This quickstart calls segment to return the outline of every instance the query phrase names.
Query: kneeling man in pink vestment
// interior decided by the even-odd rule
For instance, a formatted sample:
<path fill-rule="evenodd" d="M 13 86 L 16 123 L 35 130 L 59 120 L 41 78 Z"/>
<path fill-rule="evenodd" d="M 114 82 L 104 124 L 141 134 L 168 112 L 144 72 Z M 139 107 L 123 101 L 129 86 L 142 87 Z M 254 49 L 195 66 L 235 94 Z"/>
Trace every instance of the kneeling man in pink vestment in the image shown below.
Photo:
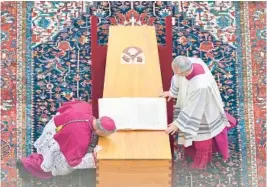
<path fill-rule="evenodd" d="M 178 131 L 178 144 L 185 146 L 185 156 L 189 156 L 193 161 L 191 167 L 193 168 L 204 169 L 212 159 L 212 153 L 219 152 L 226 161 L 229 157 L 228 142 L 227 130 L 237 125 L 236 119 L 228 113 L 224 111 L 224 105 L 216 82 L 207 65 L 200 58 L 191 58 L 183 56 L 177 56 L 172 63 L 172 67 L 174 74 L 172 78 L 170 90 L 163 93 L 163 97 L 168 97 L 168 99 L 177 98 L 176 107 L 179 111 L 177 116 L 173 122 L 169 124 L 166 133 L 173 134 Z"/>
<path fill-rule="evenodd" d="M 92 105 L 84 101 L 71 101 L 65 103 L 57 110 L 57 114 L 47 123 L 41 135 L 34 144 L 37 152 L 30 155 L 17 161 L 17 167 L 19 170 L 20 176 L 24 179 L 28 179 L 32 176 L 42 179 L 48 179 L 54 176 L 63 175 L 67 175 L 77 169 L 96 168 L 96 149 L 93 153 L 87 152 L 90 146 L 92 133 L 102 136 L 108 136 L 116 131 L 116 127 L 114 121 L 108 117 L 102 117 L 99 119 L 95 118 L 92 113 Z"/>

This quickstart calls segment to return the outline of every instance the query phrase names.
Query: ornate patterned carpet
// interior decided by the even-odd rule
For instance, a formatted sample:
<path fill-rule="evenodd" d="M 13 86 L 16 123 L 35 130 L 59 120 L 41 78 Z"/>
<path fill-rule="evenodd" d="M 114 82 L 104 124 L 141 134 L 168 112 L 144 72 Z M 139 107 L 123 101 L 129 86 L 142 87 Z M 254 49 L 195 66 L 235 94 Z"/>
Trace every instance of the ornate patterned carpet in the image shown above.
<path fill-rule="evenodd" d="M 190 171 L 182 157 L 182 148 L 175 145 L 175 171 L 173 176 L 174 186 L 193 186 L 214 187 L 231 186 L 262 187 L 266 186 L 266 23 L 266 2 L 137 2 L 59 2 L 43 2 L 1 2 L 1 151 L 1 186 L 5 187 L 26 186 L 94 186 L 94 171 L 79 171 L 67 177 L 59 177 L 49 181 L 33 181 L 27 184 L 18 179 L 15 167 L 15 159 L 29 154 L 35 151 L 32 146 L 33 142 L 39 137 L 45 124 L 54 113 L 60 102 L 75 98 L 90 100 L 91 93 L 90 26 L 90 17 L 95 14 L 99 19 L 99 44 L 106 45 L 108 38 L 108 26 L 112 24 L 129 24 L 132 20 L 136 25 L 151 23 L 156 26 L 158 43 L 164 46 L 165 40 L 165 34 L 164 17 L 173 16 L 173 56 L 180 54 L 200 57 L 209 65 L 219 85 L 226 108 L 239 119 L 239 125 L 229 133 L 230 140 L 231 160 L 224 162 L 217 155 L 206 171 Z"/>

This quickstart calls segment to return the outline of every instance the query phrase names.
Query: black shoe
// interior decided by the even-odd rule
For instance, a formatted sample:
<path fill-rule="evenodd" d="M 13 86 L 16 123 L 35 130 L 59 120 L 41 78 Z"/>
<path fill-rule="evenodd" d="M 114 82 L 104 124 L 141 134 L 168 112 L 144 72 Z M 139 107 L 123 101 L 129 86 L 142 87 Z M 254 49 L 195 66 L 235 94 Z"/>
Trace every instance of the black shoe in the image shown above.
<path fill-rule="evenodd" d="M 19 176 L 26 182 L 32 181 L 31 180 L 32 178 L 30 173 L 27 172 L 24 167 L 20 159 L 16 161 L 16 167 L 19 171 Z"/>

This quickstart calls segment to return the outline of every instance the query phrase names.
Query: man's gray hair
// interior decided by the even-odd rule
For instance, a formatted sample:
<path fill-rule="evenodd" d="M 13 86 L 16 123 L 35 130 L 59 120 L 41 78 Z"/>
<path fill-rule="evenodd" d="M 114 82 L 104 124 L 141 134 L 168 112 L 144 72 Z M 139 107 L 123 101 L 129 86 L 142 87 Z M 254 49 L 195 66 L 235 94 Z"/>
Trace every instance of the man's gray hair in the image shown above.
<path fill-rule="evenodd" d="M 190 60 L 185 56 L 177 56 L 172 62 L 172 67 L 175 68 L 179 68 L 182 73 L 186 72 L 191 70 L 192 66 L 192 64 Z"/>

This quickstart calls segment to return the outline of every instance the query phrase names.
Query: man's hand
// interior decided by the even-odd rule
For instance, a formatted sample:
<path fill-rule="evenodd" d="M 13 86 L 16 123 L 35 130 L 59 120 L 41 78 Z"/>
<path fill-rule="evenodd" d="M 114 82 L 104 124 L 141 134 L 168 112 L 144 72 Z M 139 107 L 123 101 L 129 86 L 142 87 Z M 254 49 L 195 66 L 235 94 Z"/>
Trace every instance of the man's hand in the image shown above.
<path fill-rule="evenodd" d="M 178 129 L 174 123 L 170 123 L 172 124 L 169 124 L 167 130 L 166 129 L 166 134 L 169 134 L 174 135 L 177 131 L 178 133 Z"/>
<path fill-rule="evenodd" d="M 97 158 L 97 152 L 93 152 L 94 159 L 95 158 Z"/>
<path fill-rule="evenodd" d="M 93 155 L 96 159 L 97 155 L 97 152 L 101 151 L 103 148 L 101 146 L 97 145 L 96 146 L 93 151 Z"/>
<path fill-rule="evenodd" d="M 170 92 L 168 91 L 163 92 L 160 96 L 161 97 L 168 98 L 167 100 L 168 102 L 173 98 L 170 96 Z"/>

